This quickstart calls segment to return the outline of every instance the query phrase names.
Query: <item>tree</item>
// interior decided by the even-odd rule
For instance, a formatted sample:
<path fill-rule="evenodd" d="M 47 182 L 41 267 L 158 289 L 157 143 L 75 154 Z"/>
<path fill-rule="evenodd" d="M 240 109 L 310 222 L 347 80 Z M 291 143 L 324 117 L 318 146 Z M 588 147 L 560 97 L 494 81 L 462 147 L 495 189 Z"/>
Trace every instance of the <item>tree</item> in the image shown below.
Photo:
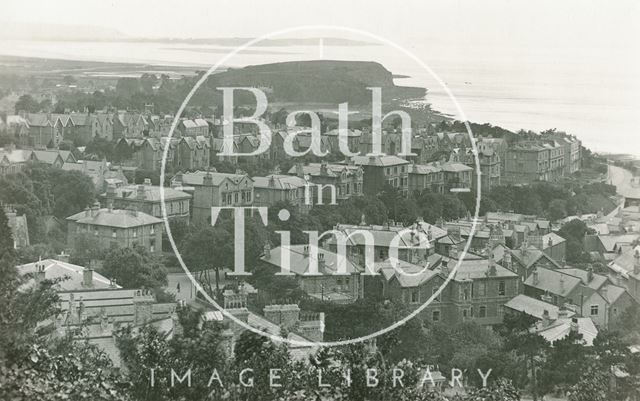
<path fill-rule="evenodd" d="M 610 399 L 607 391 L 609 384 L 608 376 L 609 368 L 595 361 L 592 361 L 584 367 L 582 374 L 580 374 L 578 382 L 570 388 L 568 397 L 569 401 L 606 401 Z"/>
<path fill-rule="evenodd" d="M 24 95 L 20 96 L 18 100 L 15 105 L 15 113 L 17 114 L 21 112 L 25 112 L 34 113 L 40 111 L 40 105 L 29 93 Z"/>
<path fill-rule="evenodd" d="M 167 284 L 167 274 L 166 270 L 156 257 L 150 254 L 145 248 L 139 247 L 133 248 L 114 248 L 106 254 L 103 266 L 101 272 L 109 278 L 116 279 L 118 284 L 126 288 L 158 288 Z"/>
<path fill-rule="evenodd" d="M 553 199 L 549 204 L 548 209 L 548 213 L 549 217 L 552 221 L 556 221 L 563 218 L 567 215 L 567 202 L 562 199 Z"/>

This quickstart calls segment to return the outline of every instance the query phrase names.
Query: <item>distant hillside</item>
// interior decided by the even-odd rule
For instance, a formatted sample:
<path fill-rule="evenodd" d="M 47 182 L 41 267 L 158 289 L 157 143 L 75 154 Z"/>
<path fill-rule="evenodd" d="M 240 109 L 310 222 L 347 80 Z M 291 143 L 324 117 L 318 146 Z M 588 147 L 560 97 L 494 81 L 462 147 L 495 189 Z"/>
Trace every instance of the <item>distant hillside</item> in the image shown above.
<path fill-rule="evenodd" d="M 278 101 L 308 103 L 330 103 L 334 104 L 345 102 L 356 105 L 371 103 L 371 92 L 366 87 L 382 87 L 383 102 L 421 97 L 427 92 L 424 88 L 403 87 L 394 85 L 393 74 L 378 63 L 373 62 L 318 60 L 312 61 L 288 62 L 250 66 L 239 69 L 233 69 L 211 76 L 209 84 L 217 87 L 222 86 L 253 86 L 261 88 L 267 92 L 270 100 Z"/>

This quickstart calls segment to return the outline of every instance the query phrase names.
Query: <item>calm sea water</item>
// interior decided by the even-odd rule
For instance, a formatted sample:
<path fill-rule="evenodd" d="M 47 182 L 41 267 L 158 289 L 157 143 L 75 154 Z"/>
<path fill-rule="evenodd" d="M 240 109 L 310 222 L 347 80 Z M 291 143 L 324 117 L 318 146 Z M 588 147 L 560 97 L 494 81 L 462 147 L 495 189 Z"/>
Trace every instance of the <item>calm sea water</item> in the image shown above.
<path fill-rule="evenodd" d="M 636 124 L 640 101 L 640 58 L 630 55 L 616 47 L 604 49 L 582 48 L 563 49 L 545 48 L 495 48 L 490 45 L 447 45 L 440 40 L 428 45 L 403 44 L 405 48 L 427 63 L 451 91 L 470 120 L 481 123 L 487 122 L 515 130 L 522 128 L 538 131 L 549 128 L 556 128 L 579 136 L 586 146 L 597 151 L 640 154 L 640 141 Z M 225 47 L 166 43 L 51 42 L 34 41 L 0 41 L 0 54 L 23 56 L 118 62 L 138 62 L 156 64 L 210 66 L 223 58 L 230 49 Z M 459 118 L 456 107 L 443 88 L 430 74 L 401 52 L 386 46 L 355 46 L 345 47 L 323 46 L 253 47 L 250 52 L 238 54 L 227 65 L 236 66 L 294 60 L 329 59 L 378 61 L 393 73 L 410 76 L 395 81 L 401 85 L 423 86 L 429 89 L 427 99 L 435 109 Z"/>

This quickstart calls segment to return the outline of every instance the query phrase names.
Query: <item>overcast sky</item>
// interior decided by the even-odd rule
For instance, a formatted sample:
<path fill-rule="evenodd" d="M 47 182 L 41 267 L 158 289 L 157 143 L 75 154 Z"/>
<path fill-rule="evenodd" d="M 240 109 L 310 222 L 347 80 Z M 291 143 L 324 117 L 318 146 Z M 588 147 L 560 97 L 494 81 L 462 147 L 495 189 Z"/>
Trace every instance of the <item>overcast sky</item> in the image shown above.
<path fill-rule="evenodd" d="M 640 35 L 640 0 L 594 1 L 577 0 L 565 1 L 552 0 L 520 1 L 497 0 L 395 1 L 363 0 L 315 0 L 311 1 L 291 0 L 161 0 L 154 1 L 134 0 L 2 0 L 0 21 L 92 25 L 115 29 L 129 36 L 144 37 L 252 37 L 288 27 L 307 24 L 327 24 L 347 26 L 367 30 L 391 39 L 404 42 L 437 39 L 452 43 L 482 41 L 508 46 L 540 46 L 561 44 L 592 47 L 629 47 Z"/>

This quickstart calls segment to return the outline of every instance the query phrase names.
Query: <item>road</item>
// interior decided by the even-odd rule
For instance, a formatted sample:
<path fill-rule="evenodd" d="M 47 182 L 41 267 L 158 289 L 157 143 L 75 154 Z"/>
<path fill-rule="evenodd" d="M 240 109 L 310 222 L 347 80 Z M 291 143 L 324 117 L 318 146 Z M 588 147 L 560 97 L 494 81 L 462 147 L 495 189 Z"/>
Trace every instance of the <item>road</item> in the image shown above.
<path fill-rule="evenodd" d="M 622 195 L 626 198 L 640 199 L 640 185 L 632 182 L 633 178 L 633 174 L 629 171 L 625 169 L 616 166 L 610 165 L 609 170 L 609 181 L 611 184 L 616 186 L 618 194 Z"/>

